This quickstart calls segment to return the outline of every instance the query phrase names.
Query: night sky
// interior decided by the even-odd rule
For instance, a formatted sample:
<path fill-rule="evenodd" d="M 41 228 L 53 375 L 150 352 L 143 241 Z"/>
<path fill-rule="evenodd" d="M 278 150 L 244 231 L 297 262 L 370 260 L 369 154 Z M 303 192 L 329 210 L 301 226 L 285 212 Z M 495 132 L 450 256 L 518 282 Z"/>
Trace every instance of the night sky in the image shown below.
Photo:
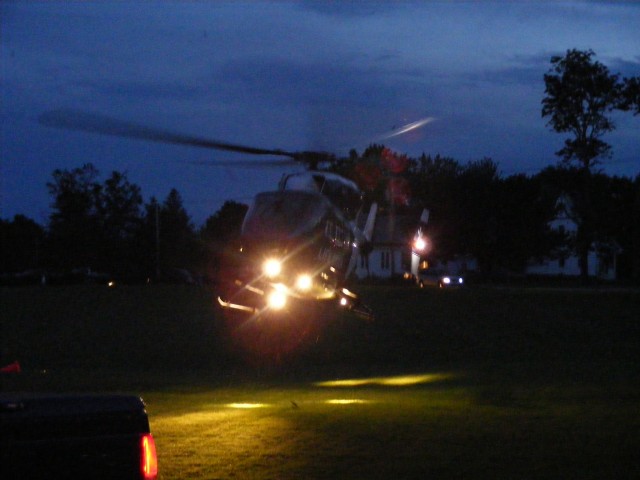
<path fill-rule="evenodd" d="M 154 195 L 162 201 L 175 186 L 195 224 L 200 225 L 228 199 L 246 202 L 258 191 L 274 189 L 286 167 L 256 168 L 200 165 L 201 161 L 246 159 L 246 155 L 52 129 L 38 124 L 38 115 L 56 108 L 73 108 L 160 128 L 233 143 L 289 150 L 322 149 L 345 155 L 353 147 L 360 152 L 394 128 L 429 117 L 436 119 L 415 131 L 383 141 L 391 149 L 416 157 L 423 153 L 451 156 L 461 163 L 491 157 L 505 176 L 521 172 L 532 174 L 556 162 L 565 137 L 550 130 L 540 112 L 544 89 L 543 75 L 550 69 L 550 58 L 573 48 L 594 50 L 596 59 L 621 76 L 640 76 L 640 2 L 360 2 L 316 1 L 284 2 L 5 2 L 0 3 L 1 31 L 1 112 L 0 217 L 8 220 L 21 213 L 44 225 L 47 221 L 51 202 L 46 186 L 55 168 L 72 169 L 91 161 L 106 179 L 112 171 L 126 172 L 130 181 L 140 186 L 146 202 Z M 607 174 L 633 176 L 640 173 L 640 116 L 614 114 L 617 130 L 603 138 L 613 146 L 613 158 L 603 160 L 602 170 Z"/>

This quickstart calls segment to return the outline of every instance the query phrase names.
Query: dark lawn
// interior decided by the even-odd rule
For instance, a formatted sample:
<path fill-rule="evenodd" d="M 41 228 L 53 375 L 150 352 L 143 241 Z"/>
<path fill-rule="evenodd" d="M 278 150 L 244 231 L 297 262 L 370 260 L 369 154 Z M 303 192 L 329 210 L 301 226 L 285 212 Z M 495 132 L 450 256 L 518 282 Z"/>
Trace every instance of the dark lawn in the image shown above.
<path fill-rule="evenodd" d="M 141 394 L 147 402 L 160 457 L 161 478 L 637 478 L 640 474 L 636 451 L 640 441 L 640 292 L 627 290 L 469 288 L 457 291 L 421 290 L 405 287 L 364 287 L 359 289 L 378 315 L 375 323 L 367 324 L 350 317 L 307 311 L 274 327 L 264 322 L 228 323 L 214 307 L 214 294 L 206 289 L 174 286 L 9 288 L 0 289 L 2 364 L 20 360 L 23 374 L 2 376 L 2 389 L 124 391 Z M 317 382 L 350 379 L 358 382 L 331 384 Z M 403 383 L 409 373 L 416 383 Z"/>

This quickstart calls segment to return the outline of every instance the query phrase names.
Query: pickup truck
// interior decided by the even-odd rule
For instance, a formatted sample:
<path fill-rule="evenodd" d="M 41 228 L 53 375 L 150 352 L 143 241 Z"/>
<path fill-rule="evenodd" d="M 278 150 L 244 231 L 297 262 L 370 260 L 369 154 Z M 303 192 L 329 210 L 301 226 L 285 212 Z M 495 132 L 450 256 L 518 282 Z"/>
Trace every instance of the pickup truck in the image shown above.
<path fill-rule="evenodd" d="M 148 417 L 142 399 L 133 395 L 99 394 L 64 394 L 0 393 L 0 478 L 5 480 L 50 478 L 81 479 L 123 479 L 152 480 L 157 478 L 157 458 L 154 439 L 150 432 Z"/>

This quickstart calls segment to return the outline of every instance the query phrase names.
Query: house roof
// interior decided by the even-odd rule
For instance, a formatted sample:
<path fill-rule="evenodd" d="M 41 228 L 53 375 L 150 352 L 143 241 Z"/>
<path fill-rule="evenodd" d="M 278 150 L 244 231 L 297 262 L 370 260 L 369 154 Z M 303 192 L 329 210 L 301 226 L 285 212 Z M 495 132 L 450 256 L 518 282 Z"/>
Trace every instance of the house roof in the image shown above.
<path fill-rule="evenodd" d="M 419 216 L 413 215 L 384 213 L 377 216 L 373 232 L 373 236 L 372 240 L 373 244 L 381 244 L 394 245 L 407 244 L 413 237 L 417 229 L 420 220 Z"/>

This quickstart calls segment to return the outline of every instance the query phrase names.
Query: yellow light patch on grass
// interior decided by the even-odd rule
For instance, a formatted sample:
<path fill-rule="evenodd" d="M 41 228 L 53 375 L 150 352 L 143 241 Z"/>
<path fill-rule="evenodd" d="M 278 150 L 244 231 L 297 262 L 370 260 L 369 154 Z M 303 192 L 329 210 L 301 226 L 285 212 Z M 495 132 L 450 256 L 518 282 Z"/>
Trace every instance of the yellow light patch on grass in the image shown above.
<path fill-rule="evenodd" d="M 326 404 L 335 405 L 345 405 L 362 404 L 371 403 L 371 401 L 362 399 L 330 399 L 325 401 Z"/>
<path fill-rule="evenodd" d="M 159 458 L 161 478 L 189 478 L 193 479 L 218 478 L 242 478 L 243 472 L 252 471 L 262 471 L 272 478 L 276 478 L 280 462 L 273 459 L 295 462 L 291 455 L 296 451 L 291 445 L 291 439 L 295 437 L 293 424 L 285 418 L 258 413 L 264 410 L 259 408 L 231 408 L 227 405 L 222 405 L 209 411 L 201 411 L 178 415 L 167 415 L 151 418 L 151 424 L 156 440 Z"/>
<path fill-rule="evenodd" d="M 438 382 L 450 379 L 455 376 L 450 373 L 438 373 L 434 374 L 407 375 L 386 377 L 375 377 L 355 379 L 348 379 L 328 381 L 318 382 L 314 383 L 315 386 L 332 388 L 335 387 L 354 387 L 372 385 L 402 387 Z"/>
<path fill-rule="evenodd" d="M 250 403 L 244 402 L 246 403 L 230 403 L 225 405 L 226 407 L 236 409 L 249 409 L 264 408 L 269 406 L 268 404 L 260 403 Z"/>

